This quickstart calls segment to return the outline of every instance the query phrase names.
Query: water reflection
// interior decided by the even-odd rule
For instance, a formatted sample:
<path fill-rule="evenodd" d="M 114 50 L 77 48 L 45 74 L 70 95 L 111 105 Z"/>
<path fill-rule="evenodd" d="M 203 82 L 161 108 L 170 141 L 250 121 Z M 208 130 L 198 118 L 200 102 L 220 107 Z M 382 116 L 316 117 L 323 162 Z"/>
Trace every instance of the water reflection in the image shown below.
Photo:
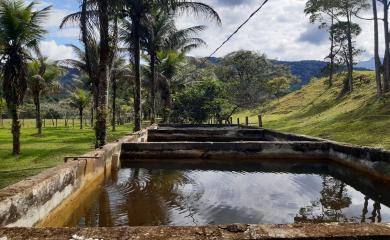
<path fill-rule="evenodd" d="M 351 222 L 375 222 L 390 221 L 390 209 L 382 203 L 389 202 L 388 194 L 381 192 L 373 193 L 372 182 L 364 186 L 360 184 L 352 186 L 347 183 L 329 175 L 328 170 L 321 168 L 316 168 L 302 172 L 302 168 L 297 168 L 294 164 L 294 169 L 300 169 L 298 174 L 288 169 L 282 170 L 278 165 L 274 170 L 268 166 L 264 171 L 258 171 L 247 169 L 241 171 L 186 169 L 151 167 L 137 167 L 119 170 L 118 175 L 107 181 L 93 200 L 85 203 L 81 209 L 87 209 L 79 219 L 78 223 L 70 222 L 63 224 L 67 226 L 120 226 L 127 225 L 131 226 L 172 225 L 195 225 L 241 223 L 255 224 L 264 223 Z M 382 196 L 379 200 L 376 196 Z"/>

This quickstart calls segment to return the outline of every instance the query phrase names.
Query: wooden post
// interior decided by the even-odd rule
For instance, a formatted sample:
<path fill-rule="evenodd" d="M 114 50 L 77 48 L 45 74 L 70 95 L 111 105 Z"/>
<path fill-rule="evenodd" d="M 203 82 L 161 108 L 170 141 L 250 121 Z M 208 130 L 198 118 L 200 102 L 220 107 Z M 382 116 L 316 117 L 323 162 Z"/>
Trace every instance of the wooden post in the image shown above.
<path fill-rule="evenodd" d="M 249 117 L 247 116 L 245 120 L 246 126 L 249 126 Z"/>
<path fill-rule="evenodd" d="M 240 125 L 240 120 L 241 119 L 237 118 L 237 125 Z"/>
<path fill-rule="evenodd" d="M 261 128 L 263 127 L 262 115 L 260 113 L 258 116 L 258 121 L 260 129 Z"/>
<path fill-rule="evenodd" d="M 74 118 L 72 118 L 72 126 L 74 129 Z"/>
<path fill-rule="evenodd" d="M 56 117 L 55 122 L 55 127 L 59 126 L 58 125 L 58 119 Z"/>
<path fill-rule="evenodd" d="M 233 117 L 230 117 L 230 124 L 233 124 Z"/>

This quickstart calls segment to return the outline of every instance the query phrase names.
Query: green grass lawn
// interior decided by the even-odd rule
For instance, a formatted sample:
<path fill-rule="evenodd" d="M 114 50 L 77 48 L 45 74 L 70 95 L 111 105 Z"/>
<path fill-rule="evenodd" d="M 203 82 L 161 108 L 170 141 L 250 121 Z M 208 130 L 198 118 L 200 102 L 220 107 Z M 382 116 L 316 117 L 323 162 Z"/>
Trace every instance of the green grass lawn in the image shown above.
<path fill-rule="evenodd" d="M 246 116 L 250 116 L 250 122 L 257 123 L 257 116 L 261 111 L 264 115 L 264 127 L 282 131 L 316 136 L 333 140 L 361 145 L 378 147 L 390 149 L 390 96 L 386 96 L 382 99 L 378 100 L 375 95 L 374 72 L 355 72 L 355 91 L 351 94 L 345 95 L 341 95 L 342 79 L 344 75 L 340 74 L 336 77 L 333 87 L 327 88 L 326 79 L 316 79 L 302 89 L 272 102 L 266 106 L 260 109 L 242 112 L 234 116 L 234 120 L 239 116 L 244 123 Z"/>
<path fill-rule="evenodd" d="M 36 130 L 34 126 L 35 120 L 25 120 L 21 132 L 21 155 L 16 157 L 11 154 L 12 150 L 12 137 L 10 129 L 10 121 L 6 120 L 2 129 L 0 126 L 0 189 L 25 178 L 36 174 L 47 168 L 53 167 L 63 162 L 64 156 L 77 156 L 94 149 L 94 134 L 93 129 L 88 125 L 81 131 L 78 124 L 68 127 L 64 127 L 64 120 L 58 120 L 58 127 L 52 126 L 51 121 L 46 121 L 46 126 L 43 130 L 43 136 L 36 136 Z M 117 126 L 117 132 L 110 131 L 108 139 L 111 141 L 115 140 L 131 132 L 133 127 L 131 124 Z"/>

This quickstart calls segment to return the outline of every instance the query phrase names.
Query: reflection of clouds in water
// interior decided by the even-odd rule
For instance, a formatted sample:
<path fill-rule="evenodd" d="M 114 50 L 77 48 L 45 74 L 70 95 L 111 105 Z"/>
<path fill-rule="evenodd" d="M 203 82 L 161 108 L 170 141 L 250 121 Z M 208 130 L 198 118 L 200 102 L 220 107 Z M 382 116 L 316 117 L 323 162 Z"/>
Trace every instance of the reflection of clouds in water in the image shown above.
<path fill-rule="evenodd" d="M 320 176 L 310 175 L 277 174 L 269 173 L 243 173 L 196 171 L 189 175 L 198 182 L 196 191 L 200 190 L 204 192 L 201 199 L 196 204 L 199 214 L 208 219 L 206 223 L 226 223 L 233 222 L 256 223 L 283 223 L 292 222 L 295 215 L 300 207 L 318 197 L 321 189 L 321 180 Z M 225 216 L 230 213 L 230 220 Z"/>
<path fill-rule="evenodd" d="M 165 224 L 172 225 L 197 225 L 231 223 L 293 223 L 302 208 L 312 207 L 308 217 L 317 217 L 323 215 L 323 209 L 319 201 L 323 196 L 321 194 L 327 193 L 327 201 L 338 204 L 337 195 L 340 182 L 330 177 L 326 177 L 329 192 L 324 191 L 323 176 L 306 174 L 214 171 L 186 171 L 135 169 L 120 169 L 115 183 L 108 183 L 104 188 L 109 199 L 108 206 L 114 225 L 125 225 L 140 222 L 145 225 Z M 353 218 L 356 222 L 360 221 L 365 201 L 363 194 L 349 186 L 344 186 L 344 196 L 350 197 L 352 202 L 350 206 L 341 210 L 342 214 L 348 219 Z M 381 213 L 383 221 L 390 220 L 390 209 L 382 204 Z M 374 202 L 369 200 L 366 218 L 366 222 L 370 222 Z M 314 201 L 320 205 L 312 205 Z M 100 217 L 97 211 L 96 218 Z"/>

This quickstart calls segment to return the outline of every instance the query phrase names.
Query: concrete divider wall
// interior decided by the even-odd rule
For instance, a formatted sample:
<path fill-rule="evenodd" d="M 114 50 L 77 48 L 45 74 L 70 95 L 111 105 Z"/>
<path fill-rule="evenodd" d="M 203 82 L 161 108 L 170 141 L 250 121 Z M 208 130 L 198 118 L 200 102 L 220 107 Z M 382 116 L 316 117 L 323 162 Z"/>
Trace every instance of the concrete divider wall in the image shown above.
<path fill-rule="evenodd" d="M 147 135 L 147 129 L 137 133 L 124 137 L 116 142 L 108 144 L 100 149 L 98 149 L 83 155 L 76 161 L 70 161 L 59 166 L 45 171 L 38 175 L 29 178 L 6 188 L 0 190 L 0 227 L 30 227 L 34 226 L 47 216 L 52 210 L 56 208 L 66 199 L 100 177 L 108 171 L 111 171 L 111 161 L 114 154 L 120 154 L 122 143 L 127 142 L 139 142 L 146 141 Z M 95 157 L 93 158 L 85 158 L 87 157 Z"/>

